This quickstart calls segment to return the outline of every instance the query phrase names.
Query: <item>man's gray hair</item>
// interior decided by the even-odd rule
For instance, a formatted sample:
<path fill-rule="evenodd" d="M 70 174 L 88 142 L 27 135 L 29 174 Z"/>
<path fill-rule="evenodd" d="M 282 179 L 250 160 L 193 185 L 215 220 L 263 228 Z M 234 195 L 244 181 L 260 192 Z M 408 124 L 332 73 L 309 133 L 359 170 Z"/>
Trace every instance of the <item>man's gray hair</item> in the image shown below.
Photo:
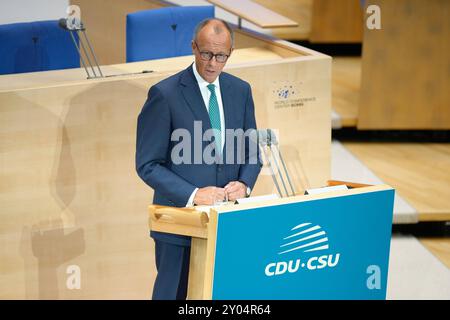
<path fill-rule="evenodd" d="M 234 46 L 234 33 L 233 31 L 227 22 L 221 19 L 217 18 L 207 18 L 198 23 L 194 30 L 193 39 L 195 41 L 197 40 L 198 34 L 208 23 L 215 20 L 216 21 L 221 21 L 224 26 L 229 33 L 231 38 L 231 43 L 232 49 Z M 222 29 L 215 29 L 216 33 L 220 33 Z"/>

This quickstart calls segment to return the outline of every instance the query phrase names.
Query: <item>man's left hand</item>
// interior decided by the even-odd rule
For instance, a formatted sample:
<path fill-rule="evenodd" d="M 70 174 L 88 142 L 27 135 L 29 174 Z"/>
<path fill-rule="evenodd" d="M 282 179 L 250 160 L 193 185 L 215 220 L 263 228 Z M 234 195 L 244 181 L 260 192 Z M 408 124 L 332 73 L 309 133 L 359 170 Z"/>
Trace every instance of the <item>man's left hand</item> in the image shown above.
<path fill-rule="evenodd" d="M 236 199 L 245 198 L 246 196 L 247 190 L 247 186 L 243 183 L 239 181 L 233 181 L 229 183 L 224 187 L 224 189 L 228 196 L 228 200 L 231 201 L 235 201 Z"/>

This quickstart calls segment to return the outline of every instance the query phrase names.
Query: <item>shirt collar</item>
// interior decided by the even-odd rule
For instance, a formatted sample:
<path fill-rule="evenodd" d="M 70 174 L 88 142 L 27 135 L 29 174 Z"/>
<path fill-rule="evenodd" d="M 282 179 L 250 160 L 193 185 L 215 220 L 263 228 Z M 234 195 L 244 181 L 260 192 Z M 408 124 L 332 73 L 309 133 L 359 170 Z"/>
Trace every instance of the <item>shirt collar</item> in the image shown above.
<path fill-rule="evenodd" d="M 200 88 L 207 87 L 210 83 L 203 79 L 199 73 L 198 73 L 195 62 L 194 62 L 192 66 L 194 75 Z M 219 75 L 214 82 L 211 84 L 214 84 L 216 89 L 219 88 L 220 88 L 219 81 Z"/>

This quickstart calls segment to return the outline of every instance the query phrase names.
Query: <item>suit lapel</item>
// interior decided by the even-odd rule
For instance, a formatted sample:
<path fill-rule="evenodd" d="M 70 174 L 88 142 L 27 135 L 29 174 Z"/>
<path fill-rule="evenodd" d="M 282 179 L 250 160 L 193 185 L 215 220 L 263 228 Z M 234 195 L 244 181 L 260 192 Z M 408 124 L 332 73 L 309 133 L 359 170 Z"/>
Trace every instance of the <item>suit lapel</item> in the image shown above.
<path fill-rule="evenodd" d="M 225 124 L 225 128 L 235 128 L 234 120 L 233 116 L 235 115 L 234 104 L 232 100 L 233 95 L 232 94 L 231 89 L 231 85 L 229 81 L 226 77 L 221 74 L 219 80 L 220 78 L 220 85 L 221 95 L 223 107 Z"/>
<path fill-rule="evenodd" d="M 223 106 L 224 117 L 225 125 L 225 129 L 234 129 L 235 127 L 234 117 L 236 114 L 234 109 L 235 105 L 233 102 L 233 97 L 231 88 L 231 84 L 227 78 L 227 77 L 222 74 L 219 77 L 222 102 Z M 225 132 L 225 142 L 222 154 L 222 160 L 226 162 L 227 152 L 227 143 L 226 130 Z"/>
<path fill-rule="evenodd" d="M 182 93 L 186 101 L 194 115 L 196 121 L 202 121 L 203 132 L 206 130 L 211 129 L 210 119 L 199 88 L 192 70 L 193 65 L 185 70 L 181 78 L 180 84 Z"/>

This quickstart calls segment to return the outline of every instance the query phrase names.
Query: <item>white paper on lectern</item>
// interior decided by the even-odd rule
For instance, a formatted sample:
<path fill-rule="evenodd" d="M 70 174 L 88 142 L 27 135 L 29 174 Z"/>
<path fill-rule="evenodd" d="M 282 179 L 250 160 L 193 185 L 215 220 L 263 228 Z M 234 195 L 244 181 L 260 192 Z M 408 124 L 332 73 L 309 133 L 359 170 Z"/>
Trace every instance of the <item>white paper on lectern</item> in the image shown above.
<path fill-rule="evenodd" d="M 236 200 L 238 204 L 256 203 L 268 200 L 278 199 L 280 197 L 276 194 L 269 194 L 271 195 L 266 195 L 256 196 L 245 198 L 238 199 Z M 225 205 L 229 205 L 233 203 L 231 202 L 224 202 L 224 203 L 211 206 L 201 205 L 203 206 L 196 206 L 194 207 L 197 211 L 206 212 L 209 218 L 210 209 L 218 208 L 219 207 Z"/>
<path fill-rule="evenodd" d="M 208 217 L 209 217 L 210 213 L 210 209 L 214 209 L 219 207 L 223 205 L 232 204 L 229 202 L 225 202 L 222 204 L 220 204 L 209 206 L 204 205 L 198 206 L 193 207 L 198 211 L 204 212 L 207 213 Z"/>
<path fill-rule="evenodd" d="M 237 199 L 238 204 L 256 203 L 268 200 L 278 199 L 280 197 L 276 194 L 271 194 L 267 195 L 255 196 L 252 197 Z"/>
<path fill-rule="evenodd" d="M 343 190 L 348 190 L 348 187 L 345 185 L 336 185 L 338 186 L 321 187 L 323 188 L 307 189 L 306 192 L 310 195 L 315 195 L 324 193 L 332 191 Z"/>

